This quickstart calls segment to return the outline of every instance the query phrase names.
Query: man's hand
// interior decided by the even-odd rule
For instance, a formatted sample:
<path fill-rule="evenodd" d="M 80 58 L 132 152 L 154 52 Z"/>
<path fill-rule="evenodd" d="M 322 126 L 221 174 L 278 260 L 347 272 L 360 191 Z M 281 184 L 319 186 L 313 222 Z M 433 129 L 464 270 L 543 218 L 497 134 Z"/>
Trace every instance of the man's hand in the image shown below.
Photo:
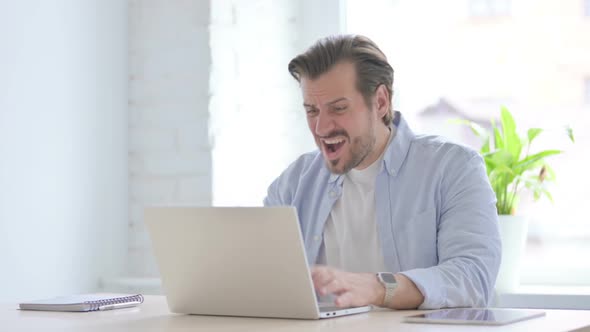
<path fill-rule="evenodd" d="M 335 301 L 335 305 L 339 307 L 346 307 L 370 305 L 382 306 L 385 292 L 385 288 L 379 281 L 375 273 L 352 273 L 325 266 L 314 266 L 311 271 L 312 279 L 316 290 L 321 296 L 332 294 L 336 296 Z"/>
<path fill-rule="evenodd" d="M 371 305 L 382 306 L 385 293 L 385 288 L 378 279 L 375 273 L 352 273 L 325 266 L 313 266 L 311 273 L 315 288 L 318 293 L 323 296 L 328 294 L 332 294 L 336 296 L 335 303 L 337 307 L 345 307 Z M 424 297 L 413 281 L 404 275 L 397 273 L 395 277 L 398 285 L 394 292 L 393 299 L 391 305 L 391 309 L 414 309 L 423 303 Z"/>

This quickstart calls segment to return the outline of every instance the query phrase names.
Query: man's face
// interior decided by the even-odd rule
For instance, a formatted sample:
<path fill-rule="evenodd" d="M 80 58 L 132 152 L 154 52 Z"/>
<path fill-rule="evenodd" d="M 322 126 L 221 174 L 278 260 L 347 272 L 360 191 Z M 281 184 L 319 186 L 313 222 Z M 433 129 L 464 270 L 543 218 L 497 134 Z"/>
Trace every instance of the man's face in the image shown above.
<path fill-rule="evenodd" d="M 322 153 L 327 166 L 332 173 L 343 174 L 354 168 L 363 169 L 376 159 L 372 155 L 376 140 L 376 126 L 381 122 L 379 114 L 368 107 L 362 95 L 356 88 L 356 71 L 354 65 L 348 62 L 343 62 L 336 65 L 329 71 L 312 81 L 304 76 L 300 80 L 309 129 L 313 135 L 316 143 Z"/>

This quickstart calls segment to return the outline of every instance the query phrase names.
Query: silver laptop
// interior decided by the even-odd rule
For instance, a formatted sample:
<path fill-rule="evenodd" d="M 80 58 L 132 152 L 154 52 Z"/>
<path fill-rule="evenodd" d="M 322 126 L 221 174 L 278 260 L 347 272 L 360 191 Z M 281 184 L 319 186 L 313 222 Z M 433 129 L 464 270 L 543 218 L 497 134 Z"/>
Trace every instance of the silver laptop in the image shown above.
<path fill-rule="evenodd" d="M 258 207 L 238 208 L 154 207 L 145 209 L 145 220 L 151 239 L 169 309 L 176 313 L 212 315 L 309 319 L 329 318 L 370 311 L 370 306 L 343 309 L 318 303 L 311 278 L 296 211 L 294 207 Z"/>

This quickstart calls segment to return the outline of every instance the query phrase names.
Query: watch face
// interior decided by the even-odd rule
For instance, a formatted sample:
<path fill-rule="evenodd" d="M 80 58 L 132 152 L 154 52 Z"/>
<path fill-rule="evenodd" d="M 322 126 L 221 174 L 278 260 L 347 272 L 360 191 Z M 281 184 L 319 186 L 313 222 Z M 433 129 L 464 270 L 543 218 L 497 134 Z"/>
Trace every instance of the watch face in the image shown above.
<path fill-rule="evenodd" d="M 389 273 L 384 273 L 380 274 L 382 280 L 386 283 L 396 283 L 396 281 L 393 274 Z"/>

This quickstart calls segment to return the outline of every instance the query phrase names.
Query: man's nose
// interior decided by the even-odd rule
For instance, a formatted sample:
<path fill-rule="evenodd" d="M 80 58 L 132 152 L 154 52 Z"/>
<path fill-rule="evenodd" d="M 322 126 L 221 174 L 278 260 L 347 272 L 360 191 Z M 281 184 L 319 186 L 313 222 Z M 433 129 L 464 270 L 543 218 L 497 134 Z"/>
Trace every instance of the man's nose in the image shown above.
<path fill-rule="evenodd" d="M 320 111 L 317 117 L 316 116 L 315 133 L 318 136 L 326 136 L 332 132 L 334 128 L 334 122 L 332 118 L 329 114 Z"/>

